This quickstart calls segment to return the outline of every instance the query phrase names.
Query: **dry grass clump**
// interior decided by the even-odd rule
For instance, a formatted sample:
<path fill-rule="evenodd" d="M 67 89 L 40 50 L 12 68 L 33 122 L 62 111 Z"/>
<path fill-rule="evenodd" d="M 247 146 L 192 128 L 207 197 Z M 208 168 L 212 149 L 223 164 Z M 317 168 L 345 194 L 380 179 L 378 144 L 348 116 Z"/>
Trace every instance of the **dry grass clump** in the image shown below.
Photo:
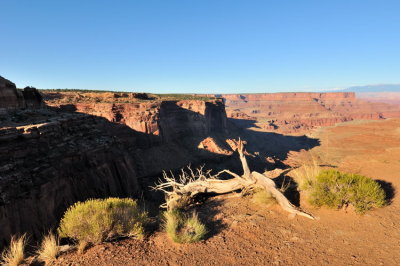
<path fill-rule="evenodd" d="M 55 260 L 59 254 L 60 248 L 59 244 L 59 240 L 57 236 L 50 232 L 49 233 L 49 234 L 44 237 L 41 243 L 39 250 L 37 251 L 38 257 L 39 260 L 44 262 L 47 264 Z"/>
<path fill-rule="evenodd" d="M 298 184 L 300 189 L 303 190 L 307 190 L 307 189 L 310 185 L 320 173 L 322 170 L 317 161 L 317 160 L 312 157 L 310 161 L 295 169 L 290 172 L 290 173 L 294 179 L 295 179 Z"/>
<path fill-rule="evenodd" d="M 309 192 L 309 202 L 316 206 L 325 206 L 338 209 L 350 205 L 354 206 L 356 212 L 361 214 L 375 207 L 383 207 L 386 203 L 386 196 L 385 192 L 381 187 L 378 182 L 370 178 L 361 175 L 344 173 L 334 170 L 324 170 L 313 180 L 309 183 L 307 189 Z"/>
<path fill-rule="evenodd" d="M 25 248 L 27 241 L 26 235 L 25 234 L 18 238 L 13 236 L 11 239 L 10 245 L 8 249 L 4 250 L 1 256 L 1 265 L 8 266 L 17 266 L 23 263 L 25 256 Z"/>
<path fill-rule="evenodd" d="M 205 225 L 201 223 L 198 217 L 195 213 L 191 216 L 188 217 L 176 210 L 172 210 L 164 213 L 165 226 L 165 231 L 172 240 L 177 243 L 190 243 L 197 242 L 201 240 L 206 236 L 207 232 Z"/>
<path fill-rule="evenodd" d="M 78 241 L 83 247 L 87 244 L 95 244 L 121 237 L 131 236 L 140 237 L 144 237 L 144 227 L 148 220 L 147 213 L 140 210 L 135 200 L 126 198 L 122 199 L 118 198 L 109 198 L 107 199 L 92 199 L 85 202 L 77 202 L 67 210 L 62 219 L 58 230 L 60 237 L 67 237 Z"/>
<path fill-rule="evenodd" d="M 271 193 L 263 189 L 259 189 L 255 191 L 254 192 L 252 195 L 252 199 L 255 203 L 271 206 L 277 202 L 276 200 Z"/>

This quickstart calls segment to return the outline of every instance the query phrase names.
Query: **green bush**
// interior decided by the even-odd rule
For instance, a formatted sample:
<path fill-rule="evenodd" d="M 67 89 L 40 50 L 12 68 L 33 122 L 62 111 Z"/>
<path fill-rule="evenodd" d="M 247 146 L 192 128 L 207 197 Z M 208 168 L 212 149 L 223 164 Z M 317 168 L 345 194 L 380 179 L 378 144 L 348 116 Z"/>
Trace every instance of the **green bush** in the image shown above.
<path fill-rule="evenodd" d="M 197 242 L 203 239 L 207 233 L 205 225 L 200 222 L 197 215 L 195 213 L 190 217 L 188 217 L 176 210 L 172 210 L 174 211 L 169 211 L 164 213 L 165 226 L 165 230 L 168 235 L 174 242 L 179 243 L 190 243 Z"/>
<path fill-rule="evenodd" d="M 58 230 L 60 236 L 71 238 L 77 240 L 81 243 L 91 243 L 96 244 L 105 241 L 113 239 L 118 237 L 129 236 L 143 237 L 144 233 L 144 227 L 147 220 L 147 213 L 141 211 L 134 200 L 130 199 L 109 198 L 107 199 L 91 199 L 84 202 L 78 202 L 71 206 L 66 212 L 60 223 Z"/>
<path fill-rule="evenodd" d="M 314 180 L 310 180 L 306 189 L 310 192 L 309 197 L 310 203 L 316 206 L 327 206 L 333 208 L 341 208 L 344 206 L 352 205 L 357 213 L 363 213 L 375 207 L 381 207 L 385 205 L 385 192 L 375 180 L 361 175 L 344 173 L 334 170 L 324 170 L 319 173 Z"/>

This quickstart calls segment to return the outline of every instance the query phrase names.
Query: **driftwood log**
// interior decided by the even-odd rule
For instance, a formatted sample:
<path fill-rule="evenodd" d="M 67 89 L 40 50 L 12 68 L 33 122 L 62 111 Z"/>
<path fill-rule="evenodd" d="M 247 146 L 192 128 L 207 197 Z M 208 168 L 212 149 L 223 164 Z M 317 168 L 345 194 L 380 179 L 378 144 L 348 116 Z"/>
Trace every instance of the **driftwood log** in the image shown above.
<path fill-rule="evenodd" d="M 193 201 L 194 197 L 199 194 L 208 193 L 224 194 L 239 190 L 246 191 L 258 188 L 264 189 L 270 193 L 284 210 L 294 215 L 303 216 L 310 219 L 315 219 L 312 215 L 303 211 L 299 208 L 293 205 L 276 186 L 275 182 L 271 178 L 278 176 L 282 171 L 270 172 L 263 174 L 254 171 L 250 171 L 244 152 L 244 143 L 239 139 L 237 151 L 238 151 L 244 172 L 242 177 L 228 170 L 224 170 L 214 175 L 210 174 L 211 170 L 204 172 L 202 167 L 193 171 L 189 166 L 187 172 L 183 170 L 177 179 L 172 173 L 168 174 L 164 171 L 163 178 L 153 189 L 163 191 L 166 197 L 166 202 L 161 206 L 169 210 L 186 205 Z M 226 173 L 232 176 L 233 178 L 226 180 L 217 179 L 221 173 Z"/>

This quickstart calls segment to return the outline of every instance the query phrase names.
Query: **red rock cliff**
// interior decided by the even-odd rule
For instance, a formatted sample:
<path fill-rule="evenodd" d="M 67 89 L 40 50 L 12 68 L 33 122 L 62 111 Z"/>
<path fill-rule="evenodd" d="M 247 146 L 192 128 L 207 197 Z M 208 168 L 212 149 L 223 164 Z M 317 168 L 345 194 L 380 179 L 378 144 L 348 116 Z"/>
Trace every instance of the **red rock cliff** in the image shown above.
<path fill-rule="evenodd" d="M 227 118 L 224 103 L 220 100 L 209 101 L 193 100 L 181 100 L 179 101 L 160 101 L 144 102 L 122 103 L 75 103 L 68 105 L 69 108 L 74 107 L 73 110 L 82 113 L 103 117 L 112 122 L 126 125 L 136 131 L 152 135 L 159 136 L 164 141 L 169 141 L 183 138 L 189 136 L 193 137 L 200 136 L 207 136 L 213 133 L 222 133 L 227 131 Z M 54 106 L 60 106 L 60 104 L 54 104 Z"/>
<path fill-rule="evenodd" d="M 349 92 L 337 92 L 333 93 L 278 93 L 256 94 L 238 94 L 216 95 L 223 98 L 226 104 L 226 109 L 229 117 L 236 123 L 240 125 L 249 123 L 243 120 L 254 120 L 254 126 L 271 131 L 276 131 L 284 133 L 293 133 L 298 132 L 303 133 L 318 126 L 331 126 L 337 123 L 342 122 L 360 119 L 381 119 L 393 117 L 400 117 L 400 107 L 383 103 L 373 103 L 357 99 L 355 93 Z"/>

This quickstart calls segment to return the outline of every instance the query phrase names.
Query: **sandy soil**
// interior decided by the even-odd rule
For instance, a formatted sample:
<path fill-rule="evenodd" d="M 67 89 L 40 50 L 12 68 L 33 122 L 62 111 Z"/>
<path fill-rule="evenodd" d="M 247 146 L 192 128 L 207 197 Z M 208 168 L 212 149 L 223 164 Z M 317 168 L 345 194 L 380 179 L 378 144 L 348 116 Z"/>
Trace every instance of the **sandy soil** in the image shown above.
<path fill-rule="evenodd" d="M 360 173 L 382 181 L 386 190 L 393 196 L 391 204 L 381 209 L 373 210 L 362 216 L 356 214 L 351 210 L 340 210 L 318 209 L 308 206 L 304 198 L 300 200 L 302 206 L 320 219 L 315 221 L 299 217 L 291 218 L 277 206 L 267 207 L 253 203 L 249 198 L 242 198 L 226 195 L 210 199 L 198 209 L 200 216 L 207 224 L 211 231 L 208 239 L 200 243 L 184 245 L 175 244 L 162 232 L 157 232 L 144 240 L 129 239 L 113 243 L 107 243 L 90 248 L 84 255 L 78 255 L 73 252 L 62 256 L 57 260 L 57 265 L 272 265 L 400 265 L 400 199 L 395 193 L 400 186 L 400 120 L 393 119 L 382 121 L 353 122 L 318 130 L 312 134 L 321 140 L 321 145 L 311 151 L 319 155 L 326 163 L 336 165 L 343 171 Z"/>

